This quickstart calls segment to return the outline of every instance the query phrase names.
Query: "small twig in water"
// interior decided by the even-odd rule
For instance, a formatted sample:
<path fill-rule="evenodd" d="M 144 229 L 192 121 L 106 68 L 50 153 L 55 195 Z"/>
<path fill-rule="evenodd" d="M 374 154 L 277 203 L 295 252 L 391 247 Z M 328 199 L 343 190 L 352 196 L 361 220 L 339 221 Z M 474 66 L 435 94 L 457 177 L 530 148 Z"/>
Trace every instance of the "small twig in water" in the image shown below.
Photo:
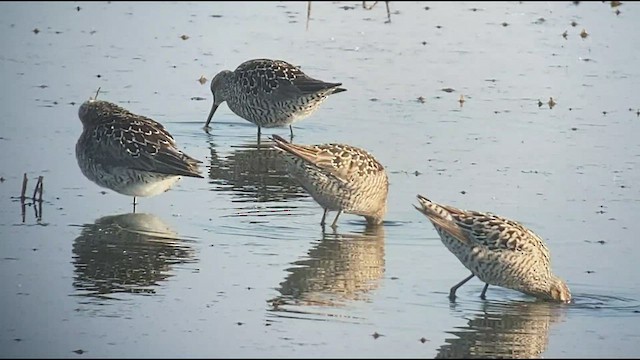
<path fill-rule="evenodd" d="M 32 202 L 27 204 L 26 190 L 28 182 L 28 178 L 26 173 L 24 173 L 23 178 L 21 193 L 20 197 L 22 221 L 24 223 L 26 219 L 26 213 L 25 209 L 26 205 L 34 205 L 34 209 L 36 218 L 39 222 L 42 218 L 43 189 L 43 182 L 44 176 L 39 176 L 36 183 L 33 194 L 31 198 Z"/>
<path fill-rule="evenodd" d="M 35 204 L 34 203 L 35 218 L 39 221 L 43 220 L 42 219 L 42 201 L 39 201 L 37 205 Z"/>
<path fill-rule="evenodd" d="M 26 188 L 28 180 L 27 175 L 28 174 L 24 173 L 23 178 L 22 189 L 20 198 L 23 203 L 26 198 L 25 194 L 26 192 Z"/>
<path fill-rule="evenodd" d="M 21 209 L 22 223 L 25 223 L 26 217 L 26 205 L 24 201 L 22 199 L 21 204 Z"/>
<path fill-rule="evenodd" d="M 42 179 L 44 177 L 40 176 L 39 176 L 36 184 L 34 190 L 34 192 L 32 197 L 32 201 L 35 203 L 37 200 L 37 195 L 41 187 Z M 41 199 L 41 196 L 40 197 Z"/>
<path fill-rule="evenodd" d="M 42 175 L 42 180 L 40 182 L 40 189 L 39 198 L 39 202 L 42 203 L 43 199 L 42 200 L 43 194 L 43 177 Z"/>

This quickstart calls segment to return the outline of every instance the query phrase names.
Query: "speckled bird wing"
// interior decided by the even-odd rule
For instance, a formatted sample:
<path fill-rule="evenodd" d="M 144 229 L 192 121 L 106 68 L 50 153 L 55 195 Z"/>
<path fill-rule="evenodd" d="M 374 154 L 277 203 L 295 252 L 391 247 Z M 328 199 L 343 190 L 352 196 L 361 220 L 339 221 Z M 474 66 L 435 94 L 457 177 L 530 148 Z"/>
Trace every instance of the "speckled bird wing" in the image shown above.
<path fill-rule="evenodd" d="M 264 97 L 276 102 L 279 101 L 290 100 L 299 96 L 310 95 L 331 89 L 340 86 L 342 83 L 330 83 L 315 79 L 308 76 L 298 68 L 288 63 L 278 60 L 258 59 L 247 61 L 239 66 L 234 72 L 245 92 Z"/>
<path fill-rule="evenodd" d="M 319 168 L 324 173 L 333 177 L 344 184 L 351 184 L 354 178 L 361 179 L 374 172 L 384 171 L 382 165 L 374 159 L 371 155 L 360 149 L 348 145 L 340 144 L 302 145 L 287 143 L 285 145 L 289 152 L 297 156 L 311 165 Z"/>
<path fill-rule="evenodd" d="M 154 128 L 154 131 L 162 133 L 163 137 L 173 145 L 175 145 L 175 141 L 171 134 L 168 132 L 162 124 L 150 118 L 141 115 L 135 114 L 116 104 L 104 101 L 100 101 L 100 106 L 96 110 L 102 120 L 101 123 L 105 126 L 111 125 L 115 123 L 130 124 L 135 127 L 144 126 Z"/>
<path fill-rule="evenodd" d="M 520 251 L 529 253 L 543 250 L 548 251 L 543 243 L 538 236 L 517 222 L 505 218 L 491 213 L 486 213 L 474 211 L 464 211 L 457 214 L 452 214 L 452 216 L 458 226 L 468 233 L 470 238 L 476 243 L 486 246 L 489 250 L 501 250 Z"/>
<path fill-rule="evenodd" d="M 417 208 L 422 212 L 435 224 L 459 240 L 471 246 L 484 246 L 491 250 L 498 250 L 519 251 L 527 253 L 541 252 L 548 260 L 550 256 L 548 249 L 540 238 L 533 232 L 517 222 L 491 213 L 462 210 L 451 206 L 437 204 L 426 199 L 418 197 L 423 209 Z"/>
<path fill-rule="evenodd" d="M 135 120 L 125 122 L 117 121 L 101 124 L 94 129 L 95 146 L 99 148 L 93 154 L 103 154 L 102 158 L 94 159 L 98 162 L 106 164 L 111 163 L 137 170 L 150 171 L 164 174 L 200 177 L 197 164 L 201 162 L 194 159 L 175 148 L 173 137 L 158 123 L 154 121 L 145 121 Z"/>

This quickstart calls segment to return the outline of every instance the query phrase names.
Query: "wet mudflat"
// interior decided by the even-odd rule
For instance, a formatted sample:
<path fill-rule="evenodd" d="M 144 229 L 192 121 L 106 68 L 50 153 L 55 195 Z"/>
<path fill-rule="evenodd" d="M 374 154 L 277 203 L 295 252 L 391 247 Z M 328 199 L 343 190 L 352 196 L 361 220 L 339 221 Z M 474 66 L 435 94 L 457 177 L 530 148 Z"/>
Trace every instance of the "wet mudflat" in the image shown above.
<path fill-rule="evenodd" d="M 0 90 L 0 252 L 0 357 L 501 357 L 638 357 L 639 349 L 640 286 L 636 278 L 640 203 L 640 103 L 635 92 L 640 86 L 639 5 L 629 2 L 472 3 L 390 2 L 390 23 L 383 1 L 366 11 L 360 2 L 313 2 L 307 27 L 307 2 L 203 3 L 0 3 L 0 73 L 5 84 Z M 319 227 L 322 210 L 285 172 L 268 139 L 269 134 L 289 135 L 289 128 L 265 129 L 258 145 L 256 127 L 220 106 L 208 134 L 202 129 L 212 101 L 208 82 L 217 72 L 260 57 L 288 60 L 312 76 L 341 83 L 349 90 L 329 98 L 313 116 L 294 124 L 295 143 L 345 142 L 370 150 L 386 167 L 390 177 L 389 209 L 383 228 L 368 228 L 360 216 L 342 215 L 336 231 Z M 463 208 L 490 211 L 517 219 L 544 237 L 551 251 L 554 271 L 568 282 L 576 302 L 569 305 L 547 304 L 507 289 L 490 287 L 485 302 L 478 297 L 484 284 L 475 278 L 459 290 L 455 304 L 448 301 L 448 289 L 469 273 L 443 245 L 429 221 L 412 207 L 417 193 Z M 141 198 L 133 215 L 130 198 L 102 189 L 82 176 L 75 159 L 75 143 L 82 129 L 76 110 L 99 86 L 101 98 L 164 123 L 184 151 L 203 161 L 204 179 L 183 179 L 174 189 L 153 198 Z M 43 176 L 43 203 L 26 199 L 23 214 L 19 197 L 24 172 L 29 178 L 26 194 L 32 195 L 38 176 Z"/>

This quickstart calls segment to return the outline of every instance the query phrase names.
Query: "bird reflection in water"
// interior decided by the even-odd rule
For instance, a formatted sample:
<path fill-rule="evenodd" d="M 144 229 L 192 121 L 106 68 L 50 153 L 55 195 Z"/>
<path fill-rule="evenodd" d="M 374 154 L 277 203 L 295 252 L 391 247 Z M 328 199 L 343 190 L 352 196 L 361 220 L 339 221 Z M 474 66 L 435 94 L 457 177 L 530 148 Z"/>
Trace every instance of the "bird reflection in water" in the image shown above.
<path fill-rule="evenodd" d="M 546 349 L 551 324 L 559 321 L 565 309 L 557 304 L 542 301 L 528 302 L 517 301 L 508 303 L 482 302 L 482 309 L 469 320 L 467 325 L 448 332 L 456 337 L 445 339 L 446 344 L 439 348 L 436 358 L 539 358 Z"/>
<path fill-rule="evenodd" d="M 75 240 L 73 246 L 73 263 L 75 267 L 75 274 L 73 284 L 77 295 L 81 295 L 108 299 L 110 294 L 123 293 L 132 293 L 153 294 L 158 283 L 172 276 L 171 267 L 177 264 L 195 262 L 193 249 L 160 219 L 154 215 L 142 213 L 130 213 L 101 217 L 92 224 L 84 225 L 80 235 Z"/>
<path fill-rule="evenodd" d="M 272 141 L 262 141 L 261 143 L 253 142 L 231 146 L 231 152 L 226 156 L 221 156 L 216 146 L 210 142 L 211 165 L 209 175 L 213 184 L 219 185 L 212 189 L 216 191 L 231 192 L 234 196 L 234 202 L 250 202 L 252 207 L 254 202 L 278 202 L 294 198 L 307 197 L 306 192 L 288 176 L 283 159 L 276 150 L 271 147 Z"/>
<path fill-rule="evenodd" d="M 377 288 L 384 273 L 384 227 L 380 226 L 366 227 L 364 233 L 343 233 L 329 232 L 323 233 L 323 237 L 309 251 L 305 259 L 293 262 L 294 266 L 288 269 L 289 274 L 278 290 L 281 295 L 269 301 L 273 311 L 288 311 L 282 306 L 286 305 L 339 307 L 350 301 L 366 301 L 368 293 Z"/>

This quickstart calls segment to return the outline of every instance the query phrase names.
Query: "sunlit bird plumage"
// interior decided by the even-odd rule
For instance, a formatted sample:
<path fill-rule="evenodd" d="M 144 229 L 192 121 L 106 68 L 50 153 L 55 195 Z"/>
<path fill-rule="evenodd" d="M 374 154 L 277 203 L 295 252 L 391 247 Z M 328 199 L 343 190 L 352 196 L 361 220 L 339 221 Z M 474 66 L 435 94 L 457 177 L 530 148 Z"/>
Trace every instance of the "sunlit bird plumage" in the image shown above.
<path fill-rule="evenodd" d="M 315 112 L 328 96 L 345 91 L 341 83 L 327 82 L 309 77 L 297 67 L 287 62 L 281 60 L 261 59 L 253 59 L 240 64 L 234 71 L 226 70 L 221 71 L 212 79 L 210 88 L 213 95 L 213 103 L 204 128 L 208 128 L 215 112 L 219 105 L 226 101 L 229 108 L 238 116 L 258 126 L 258 137 L 262 128 L 290 126 L 291 138 L 293 134 L 291 124 L 308 116 Z"/>
<path fill-rule="evenodd" d="M 139 197 L 153 196 L 169 190 L 182 176 L 201 178 L 199 167 L 200 162 L 179 150 L 174 139 L 163 125 L 147 117 L 135 114 L 113 103 L 106 101 L 91 99 L 80 105 L 78 114 L 83 126 L 83 131 L 76 144 L 76 158 L 81 171 L 87 178 L 100 186 L 134 198 Z"/>
<path fill-rule="evenodd" d="M 366 151 L 360 148 L 345 144 L 300 145 L 291 143 L 279 136 L 273 134 L 274 146 L 285 154 L 288 172 L 312 197 L 324 210 L 321 225 L 325 224 L 326 215 L 330 210 L 338 212 L 331 226 L 336 228 L 338 218 L 342 212 L 364 216 L 368 224 L 375 225 L 381 224 L 387 209 L 388 179 L 385 169 L 382 164 Z"/>
<path fill-rule="evenodd" d="M 552 273 L 549 250 L 542 239 L 532 231 L 520 223 L 492 213 L 458 209 L 452 206 L 438 204 L 418 194 L 419 206 L 413 206 L 429 219 L 439 234 L 444 244 L 472 274 L 451 288 L 449 296 L 453 302 L 458 288 L 475 276 L 485 283 L 481 296 L 484 300 L 487 288 L 490 284 L 516 290 L 541 299 L 565 303 L 571 301 L 571 294 L 566 282 Z"/>

